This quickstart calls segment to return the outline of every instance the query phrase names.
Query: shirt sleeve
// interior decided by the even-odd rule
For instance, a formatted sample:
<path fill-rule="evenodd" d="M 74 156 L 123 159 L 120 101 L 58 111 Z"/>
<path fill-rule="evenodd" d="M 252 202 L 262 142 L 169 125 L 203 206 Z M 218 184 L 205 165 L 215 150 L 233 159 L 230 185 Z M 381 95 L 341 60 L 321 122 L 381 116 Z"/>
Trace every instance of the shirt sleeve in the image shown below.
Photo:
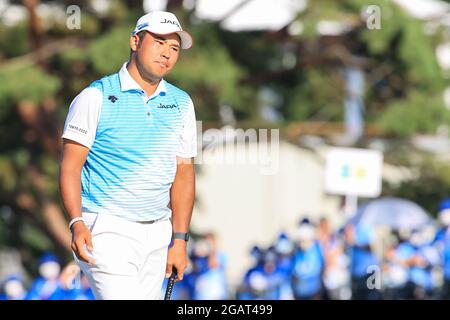
<path fill-rule="evenodd" d="M 187 118 L 181 136 L 180 141 L 180 145 L 177 154 L 177 156 L 184 158 L 191 158 L 197 156 L 197 136 L 196 119 L 194 106 L 191 100 L 186 116 Z"/>
<path fill-rule="evenodd" d="M 89 148 L 90 150 L 95 138 L 103 98 L 101 91 L 96 88 L 91 87 L 83 90 L 71 103 L 64 127 L 62 138 L 72 140 L 81 144 Z"/>

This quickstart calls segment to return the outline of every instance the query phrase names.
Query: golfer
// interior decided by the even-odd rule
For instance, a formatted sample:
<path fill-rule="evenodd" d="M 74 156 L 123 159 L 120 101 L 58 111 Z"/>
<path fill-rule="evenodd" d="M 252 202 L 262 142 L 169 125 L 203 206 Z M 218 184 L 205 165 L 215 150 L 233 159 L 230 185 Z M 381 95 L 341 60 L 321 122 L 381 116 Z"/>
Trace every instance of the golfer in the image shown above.
<path fill-rule="evenodd" d="M 118 72 L 96 81 L 82 91 L 72 102 L 65 123 L 63 135 L 63 154 L 60 167 L 60 188 L 63 204 L 70 219 L 69 227 L 72 233 L 72 248 L 76 262 L 87 276 L 97 299 L 161 299 L 162 284 L 165 276 L 169 277 L 175 266 L 180 281 L 187 265 L 186 245 L 189 238 L 188 231 L 193 207 L 195 178 L 193 159 L 196 155 L 196 123 L 193 102 L 187 93 L 164 80 L 165 76 L 173 69 L 180 55 L 180 50 L 192 47 L 192 37 L 183 30 L 176 16 L 170 12 L 155 11 L 140 17 L 130 38 L 131 57 Z"/>

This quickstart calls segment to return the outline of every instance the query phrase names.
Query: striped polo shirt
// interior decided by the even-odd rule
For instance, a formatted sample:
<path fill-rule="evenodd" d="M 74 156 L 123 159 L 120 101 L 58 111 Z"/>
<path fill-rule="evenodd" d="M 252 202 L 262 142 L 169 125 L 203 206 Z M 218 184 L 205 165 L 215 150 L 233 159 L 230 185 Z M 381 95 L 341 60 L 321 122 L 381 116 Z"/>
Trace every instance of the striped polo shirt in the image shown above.
<path fill-rule="evenodd" d="M 129 74 L 125 63 L 119 72 L 96 81 L 80 93 L 71 104 L 64 128 L 63 138 L 75 141 L 90 149 L 81 173 L 82 197 L 82 211 L 116 215 L 134 221 L 147 221 L 168 217 L 172 214 L 169 207 L 170 197 L 170 189 L 176 173 L 176 157 L 191 158 L 197 155 L 195 111 L 192 101 L 188 94 L 164 80 L 161 80 L 154 94 L 149 97 Z"/>

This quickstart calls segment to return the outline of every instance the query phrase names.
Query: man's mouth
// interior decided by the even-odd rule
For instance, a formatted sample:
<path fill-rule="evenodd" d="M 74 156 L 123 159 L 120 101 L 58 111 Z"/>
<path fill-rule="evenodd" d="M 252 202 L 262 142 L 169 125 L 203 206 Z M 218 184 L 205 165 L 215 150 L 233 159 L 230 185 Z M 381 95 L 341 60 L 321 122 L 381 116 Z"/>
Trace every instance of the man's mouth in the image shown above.
<path fill-rule="evenodd" d="M 161 62 L 157 61 L 155 62 L 159 64 L 161 68 L 168 68 L 168 64 L 166 63 Z"/>

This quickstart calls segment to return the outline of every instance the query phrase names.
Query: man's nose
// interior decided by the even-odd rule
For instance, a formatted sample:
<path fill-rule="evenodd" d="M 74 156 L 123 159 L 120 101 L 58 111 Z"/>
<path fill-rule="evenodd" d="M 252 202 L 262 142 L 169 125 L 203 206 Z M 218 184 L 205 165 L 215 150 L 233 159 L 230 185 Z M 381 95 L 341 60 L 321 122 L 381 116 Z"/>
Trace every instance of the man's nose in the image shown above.
<path fill-rule="evenodd" d="M 163 58 L 170 59 L 170 50 L 169 46 L 164 46 L 161 52 L 161 55 Z"/>

